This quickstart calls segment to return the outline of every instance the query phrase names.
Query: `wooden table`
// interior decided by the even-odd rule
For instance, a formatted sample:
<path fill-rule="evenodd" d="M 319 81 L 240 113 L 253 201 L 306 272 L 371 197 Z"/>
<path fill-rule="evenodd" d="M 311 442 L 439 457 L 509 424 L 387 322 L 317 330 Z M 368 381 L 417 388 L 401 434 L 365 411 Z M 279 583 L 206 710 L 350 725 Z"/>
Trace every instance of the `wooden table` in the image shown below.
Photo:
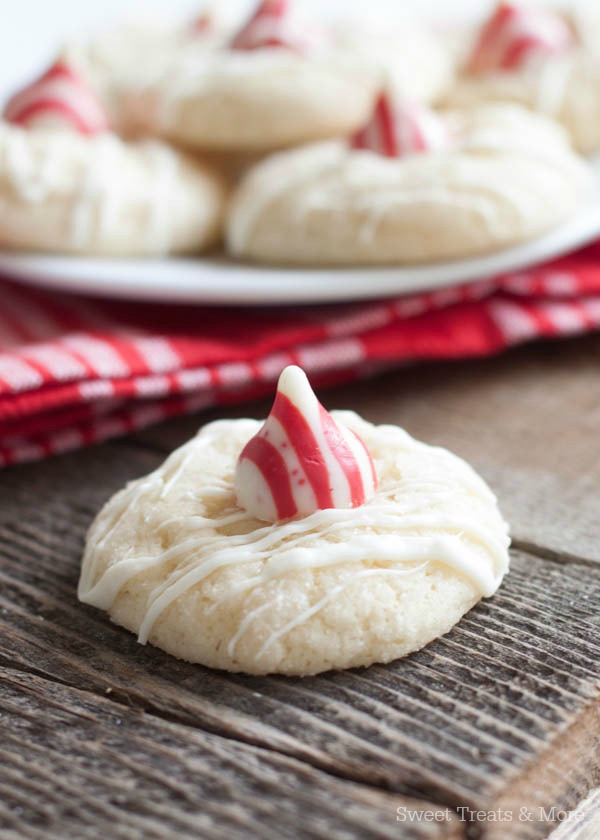
<path fill-rule="evenodd" d="M 274 838 L 522 838 L 547 836 L 559 811 L 569 810 L 599 782 L 600 675 L 600 337 L 523 348 L 495 359 L 406 369 L 324 395 L 329 407 L 353 407 L 375 422 L 397 422 L 422 439 L 448 446 L 474 463 L 494 487 L 513 530 L 512 570 L 498 594 L 474 608 L 453 631 L 418 653 L 390 665 L 301 679 L 237 677 L 182 663 L 155 649 L 139 646 L 132 634 L 112 625 L 104 614 L 78 603 L 75 593 L 84 532 L 101 504 L 127 480 L 147 472 L 217 412 L 173 422 L 84 451 L 0 473 L 1 639 L 0 838 L 41 838 Z M 590 795 L 583 823 L 560 827 L 561 836 L 599 838 L 597 794 Z M 265 403 L 225 413 L 265 415 Z M 492 812 L 486 820 L 472 811 Z"/>

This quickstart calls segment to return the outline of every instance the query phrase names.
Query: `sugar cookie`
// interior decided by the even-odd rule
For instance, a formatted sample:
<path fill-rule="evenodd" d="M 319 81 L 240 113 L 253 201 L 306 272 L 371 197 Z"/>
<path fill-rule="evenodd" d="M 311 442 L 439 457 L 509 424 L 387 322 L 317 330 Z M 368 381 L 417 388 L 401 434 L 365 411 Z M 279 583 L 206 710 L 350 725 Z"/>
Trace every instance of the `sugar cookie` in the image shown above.
<path fill-rule="evenodd" d="M 489 252 L 530 239 L 560 223 L 576 211 L 586 196 L 591 177 L 583 162 L 571 151 L 561 128 L 548 119 L 513 105 L 496 105 L 441 117 L 392 101 L 382 110 L 380 97 L 372 121 L 348 143 L 320 143 L 271 156 L 249 171 L 233 197 L 228 221 L 227 242 L 231 255 L 272 263 L 352 265 L 369 264 L 407 264 L 465 257 Z M 407 136 L 416 131 L 422 147 L 411 149 Z"/>
<path fill-rule="evenodd" d="M 223 4 L 212 4 L 191 20 L 146 20 L 128 22 L 105 29 L 88 38 L 70 39 L 62 48 L 61 57 L 78 70 L 102 101 L 109 116 L 111 126 L 122 136 L 132 138 L 148 134 L 149 114 L 157 107 L 154 89 L 170 72 L 172 67 L 185 55 L 194 55 L 223 47 L 230 35 L 232 23 Z"/>
<path fill-rule="evenodd" d="M 315 398 L 302 371 L 289 367 L 281 376 L 274 411 L 264 425 L 254 419 L 211 422 L 151 475 L 130 483 L 107 503 L 89 531 L 78 592 L 82 601 L 108 611 L 114 621 L 137 633 L 141 642 L 149 642 L 182 659 L 232 671 L 302 675 L 393 660 L 419 648 L 450 629 L 481 597 L 493 595 L 508 567 L 508 536 L 491 491 L 466 463 L 449 452 L 417 442 L 397 426 L 374 426 L 348 410 L 327 414 Z"/>
<path fill-rule="evenodd" d="M 453 86 L 444 99 L 449 108 L 467 108 L 495 102 L 514 102 L 555 119 L 566 128 L 575 147 L 581 152 L 590 153 L 600 149 L 600 52 L 584 30 L 586 24 L 580 19 L 544 10 L 522 7 L 517 4 L 502 4 L 476 37 L 474 46 Z M 597 24 L 590 29 L 597 34 Z"/>
<path fill-rule="evenodd" d="M 230 152 L 262 152 L 353 132 L 366 120 L 383 75 L 400 95 L 423 102 L 439 97 L 451 81 L 447 53 L 433 34 L 415 25 L 379 27 L 360 21 L 324 24 L 302 18 L 288 0 L 262 0 L 249 20 L 236 26 L 209 26 L 210 35 L 193 28 L 169 30 L 161 37 L 151 33 L 118 31 L 112 35 L 71 49 L 71 54 L 108 106 L 112 121 L 121 134 L 160 136 L 193 149 Z M 153 62 L 144 61 L 144 52 L 152 52 Z"/>
<path fill-rule="evenodd" d="M 211 50 L 182 49 L 161 80 L 144 91 L 148 115 L 146 130 L 192 148 L 232 151 L 262 151 L 346 133 L 361 123 L 368 113 L 378 80 L 379 71 L 376 65 L 338 42 L 332 32 L 299 18 L 287 0 L 263 0 L 249 20 L 237 29 L 220 48 Z M 127 109 L 127 99 L 138 97 L 139 91 L 124 92 L 122 108 Z"/>
<path fill-rule="evenodd" d="M 223 185 L 212 170 L 158 141 L 127 143 L 110 131 L 103 106 L 73 68 L 59 61 L 41 78 L 12 97 L 6 106 L 0 126 L 0 242 L 4 247 L 62 252 L 70 254 L 139 255 L 197 251 L 215 240 L 220 233 L 225 198 Z"/>
<path fill-rule="evenodd" d="M 335 30 L 339 43 L 368 63 L 374 63 L 379 67 L 381 80 L 399 97 L 413 102 L 436 103 L 445 95 L 453 83 L 454 63 L 446 42 L 430 28 L 420 24 L 415 20 L 382 20 L 379 14 L 375 17 L 351 18 L 337 24 Z"/>

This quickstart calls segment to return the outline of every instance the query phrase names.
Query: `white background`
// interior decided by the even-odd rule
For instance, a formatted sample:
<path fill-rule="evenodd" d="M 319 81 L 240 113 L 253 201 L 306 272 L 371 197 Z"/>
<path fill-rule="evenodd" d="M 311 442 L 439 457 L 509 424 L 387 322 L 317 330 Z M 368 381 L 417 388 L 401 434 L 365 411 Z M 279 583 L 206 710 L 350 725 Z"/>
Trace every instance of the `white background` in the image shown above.
<path fill-rule="evenodd" d="M 122 18 L 130 19 L 175 16 L 194 16 L 200 12 L 204 0 L 0 0 L 0 97 L 19 85 L 49 62 L 66 36 L 108 25 Z M 347 10 L 355 11 L 368 10 L 370 14 L 423 14 L 441 21 L 457 15 L 480 15 L 495 4 L 493 0 L 294 0 L 304 10 L 337 15 Z M 257 0 L 215 0 L 220 5 L 229 4 L 240 11 L 251 6 Z M 588 4 L 599 3 L 600 0 L 587 0 Z M 579 6 L 586 0 L 578 0 Z"/>

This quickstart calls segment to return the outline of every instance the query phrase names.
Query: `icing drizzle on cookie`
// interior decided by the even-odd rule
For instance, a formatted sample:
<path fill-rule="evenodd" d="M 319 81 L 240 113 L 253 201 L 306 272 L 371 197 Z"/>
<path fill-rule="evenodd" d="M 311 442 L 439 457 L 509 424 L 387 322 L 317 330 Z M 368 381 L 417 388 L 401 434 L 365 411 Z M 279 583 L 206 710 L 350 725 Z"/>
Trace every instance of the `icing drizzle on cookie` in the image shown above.
<path fill-rule="evenodd" d="M 480 33 L 467 64 L 468 73 L 482 74 L 500 70 L 514 70 L 522 68 L 536 58 L 563 53 L 574 44 L 574 35 L 566 20 L 558 14 L 547 10 L 528 8 L 516 3 L 501 3 L 483 27 Z"/>
<path fill-rule="evenodd" d="M 85 135 L 94 135 L 108 130 L 108 119 L 102 104 L 80 75 L 66 61 L 61 60 L 56 62 L 38 79 L 14 95 L 6 104 L 3 114 L 5 121 L 28 128 L 44 128 L 74 130 Z"/>
<path fill-rule="evenodd" d="M 425 106 L 418 103 L 409 102 L 396 98 L 388 91 L 384 90 L 379 94 L 369 123 L 350 138 L 350 148 L 357 150 L 370 150 L 386 157 L 397 158 L 444 148 L 449 144 L 449 132 L 443 119 Z"/>
<path fill-rule="evenodd" d="M 353 508 L 364 504 L 375 493 L 377 482 L 373 462 L 365 444 L 355 433 L 336 422 L 320 403 L 311 388 L 305 373 L 299 367 L 289 366 L 281 374 L 273 407 L 269 416 L 260 430 L 244 447 L 237 462 L 235 481 L 236 494 L 239 505 L 261 521 L 273 522 L 330 508 Z"/>

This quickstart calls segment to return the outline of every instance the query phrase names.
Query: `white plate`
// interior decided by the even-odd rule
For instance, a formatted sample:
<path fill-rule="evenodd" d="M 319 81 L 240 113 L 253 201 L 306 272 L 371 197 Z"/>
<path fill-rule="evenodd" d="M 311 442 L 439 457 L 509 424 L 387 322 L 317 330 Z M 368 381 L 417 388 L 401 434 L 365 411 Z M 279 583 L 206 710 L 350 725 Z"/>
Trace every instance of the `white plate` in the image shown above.
<path fill-rule="evenodd" d="M 109 297 L 176 303 L 251 304 L 263 305 L 347 301 L 392 296 L 475 281 L 507 272 L 524 269 L 534 264 L 563 255 L 600 237 L 600 184 L 593 197 L 573 218 L 544 236 L 525 244 L 486 256 L 464 260 L 413 267 L 320 269 L 271 268 L 239 263 L 220 257 L 117 260 L 0 252 L 0 271 L 17 280 L 53 289 Z M 594 164 L 595 175 L 600 172 L 600 162 Z"/>

